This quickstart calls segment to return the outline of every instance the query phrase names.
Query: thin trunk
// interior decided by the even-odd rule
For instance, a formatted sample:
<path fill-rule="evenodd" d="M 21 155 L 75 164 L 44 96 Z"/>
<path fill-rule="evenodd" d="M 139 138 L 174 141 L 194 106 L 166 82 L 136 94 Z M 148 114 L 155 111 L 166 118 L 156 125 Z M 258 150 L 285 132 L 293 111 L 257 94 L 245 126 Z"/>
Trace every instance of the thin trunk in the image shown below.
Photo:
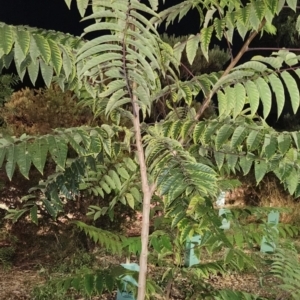
<path fill-rule="evenodd" d="M 133 113 L 134 117 L 133 122 L 135 133 L 136 144 L 137 150 L 137 154 L 140 167 L 140 172 L 142 184 L 143 200 L 142 218 L 141 241 L 142 247 L 139 262 L 140 269 L 139 273 L 138 286 L 138 293 L 137 300 L 144 300 L 146 291 L 147 266 L 148 252 L 149 229 L 150 219 L 150 205 L 154 187 L 149 184 L 148 179 L 147 173 L 147 169 L 142 141 L 142 137 L 140 127 L 139 110 L 139 106 L 136 97 L 133 92 L 133 100 L 132 103 L 133 109 Z M 136 83 L 133 83 L 133 91 L 134 91 L 136 87 Z"/>
<path fill-rule="evenodd" d="M 133 113 L 133 124 L 134 128 L 136 145 L 137 153 L 140 169 L 140 173 L 142 185 L 143 200 L 142 213 L 141 245 L 141 252 L 139 262 L 139 266 L 138 291 L 137 300 L 144 300 L 146 293 L 147 266 L 148 260 L 148 248 L 149 236 L 150 214 L 150 205 L 153 192 L 155 188 L 155 185 L 151 186 L 148 180 L 147 169 L 144 152 L 142 140 L 142 136 L 140 126 L 140 119 L 139 115 L 140 107 L 138 103 L 136 94 L 137 84 L 136 82 L 131 82 L 132 86 L 132 90 L 130 87 L 130 83 L 127 78 L 127 83 L 128 91 L 131 90 L 130 94 Z M 123 58 L 124 70 L 126 70 L 126 61 L 125 56 L 126 49 L 123 45 Z M 132 23 L 130 26 L 133 32 L 135 31 L 135 27 Z"/>

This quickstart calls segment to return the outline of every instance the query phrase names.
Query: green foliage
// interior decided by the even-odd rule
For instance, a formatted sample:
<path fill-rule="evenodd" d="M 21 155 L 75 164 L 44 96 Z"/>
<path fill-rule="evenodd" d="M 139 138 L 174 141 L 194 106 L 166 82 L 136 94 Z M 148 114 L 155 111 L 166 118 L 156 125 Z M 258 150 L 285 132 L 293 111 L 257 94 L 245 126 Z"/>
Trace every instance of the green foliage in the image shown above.
<path fill-rule="evenodd" d="M 0 265 L 5 268 L 10 266 L 12 264 L 12 260 L 15 254 L 15 248 L 10 246 L 11 247 L 6 246 L 8 247 L 1 247 L 0 250 Z"/>
<path fill-rule="evenodd" d="M 155 257 L 175 272 L 202 280 L 212 273 L 249 268 L 259 258 L 247 254 L 246 250 L 252 249 L 270 229 L 267 225 L 258 226 L 242 222 L 253 218 L 258 221 L 262 211 L 252 209 L 228 214 L 234 230 L 227 232 L 221 229 L 221 220 L 214 209 L 213 202 L 222 187 L 222 176 L 241 172 L 245 175 L 253 170 L 257 184 L 269 172 L 274 172 L 291 195 L 300 196 L 299 149 L 299 132 L 277 132 L 266 124 L 265 120 L 270 114 L 273 102 L 277 102 L 277 117 L 281 115 L 286 102 L 285 91 L 290 95 L 293 112 L 299 108 L 299 93 L 295 77 L 299 77 L 298 56 L 284 49 L 268 57 L 256 56 L 244 64 L 237 66 L 238 57 L 234 59 L 225 71 L 191 74 L 182 80 L 182 52 L 192 67 L 199 51 L 208 60 L 211 38 L 224 39 L 231 45 L 235 30 L 245 42 L 242 53 L 258 32 L 275 33 L 276 29 L 272 24 L 273 18 L 281 12 L 284 1 L 249 1 L 244 4 L 240 1 L 208 1 L 201 5 L 189 0 L 157 13 L 158 1 L 151 0 L 149 6 L 136 1 L 91 1 L 92 14 L 83 19 L 96 21 L 85 28 L 85 34 L 97 32 L 99 36 L 88 41 L 61 34 L 0 24 L 0 62 L 7 68 L 14 59 L 20 78 L 28 71 L 33 84 L 40 70 L 47 87 L 53 79 L 63 88 L 74 90 L 82 102 L 91 107 L 96 116 L 102 115 L 109 121 L 99 127 L 86 126 L 53 130 L 53 133 L 42 136 L 28 136 L 12 137 L 4 135 L 0 138 L 0 166 L 4 166 L 7 175 L 11 180 L 17 166 L 22 175 L 28 177 L 31 165 L 43 174 L 47 157 L 51 158 L 57 167 L 57 172 L 48 177 L 35 191 L 43 191 L 38 205 L 29 195 L 26 202 L 27 207 L 9 212 L 8 217 L 16 218 L 29 211 L 32 221 L 38 223 L 38 209 L 45 209 L 54 219 L 62 211 L 65 199 L 72 199 L 84 190 L 108 202 L 105 206 L 91 205 L 89 213 L 96 220 L 108 212 L 118 201 L 133 208 L 142 200 L 150 198 L 150 191 L 163 202 L 165 219 L 149 239 Z M 111 292 L 117 285 L 124 270 L 113 268 L 96 272 L 87 272 L 61 282 L 63 288 L 84 289 L 89 296 L 94 292 L 101 294 L 104 288 Z M 166 21 L 166 26 L 183 17 L 194 7 L 199 10 L 201 25 L 200 32 L 172 45 L 160 38 L 156 27 Z M 141 252 L 139 242 L 77 221 L 78 226 L 93 240 L 113 253 L 137 253 Z M 180 270 L 186 240 L 196 234 L 200 234 L 203 240 L 197 252 L 205 249 L 210 255 L 223 251 L 222 259 L 202 264 L 188 271 Z M 153 102 L 163 99 L 170 110 L 166 118 L 154 124 L 141 123 L 152 114 Z M 207 295 L 220 299 L 256 299 L 244 292 L 210 290 Z M 209 119 L 200 119 L 216 94 L 218 102 L 218 115 Z M 84 0 L 76 0 L 80 15 L 85 15 L 89 2 Z M 282 235 L 293 235 L 298 232 L 292 226 L 281 226 L 279 230 Z M 200 94 L 202 106 L 198 107 L 192 103 Z M 295 11 L 297 1 L 287 1 L 287 5 Z M 139 158 L 141 177 L 137 175 L 136 154 Z M 156 289 L 156 285 L 149 281 L 148 286 L 150 293 Z M 263 109 L 262 117 L 257 116 L 260 103 Z M 67 159 L 69 151 L 73 152 L 72 159 Z M 69 8 L 72 1 L 65 0 Z"/>
<path fill-rule="evenodd" d="M 13 93 L 13 89 L 12 87 L 17 84 L 19 80 L 17 76 L 13 75 L 1 75 L 0 78 L 0 106 L 2 106 L 7 102 L 9 98 Z"/>
<path fill-rule="evenodd" d="M 191 73 L 189 74 L 185 68 L 183 67 L 180 68 L 180 74 L 182 79 L 190 78 L 191 74 L 196 75 L 220 71 L 223 67 L 226 62 L 230 59 L 229 53 L 222 50 L 217 46 L 214 46 L 209 52 L 209 60 L 206 60 L 200 48 L 198 46 L 196 49 L 195 59 L 194 57 L 192 64 L 189 63 L 187 56 L 185 52 L 184 53 L 180 52 L 180 48 L 184 47 L 187 41 L 187 37 L 183 36 L 179 37 L 171 36 L 164 34 L 161 37 L 163 41 L 167 43 L 174 48 L 174 55 L 178 55 L 177 60 L 181 61 L 182 65 L 188 68 Z"/>
<path fill-rule="evenodd" d="M 279 282 L 277 286 L 279 290 L 279 296 L 277 292 L 277 297 L 283 297 L 287 299 L 299 299 L 299 286 L 300 266 L 297 252 L 292 245 L 281 248 L 277 249 L 277 250 L 271 261 L 271 267 L 270 274 L 266 274 L 266 279 L 271 274 L 278 278 Z"/>
<path fill-rule="evenodd" d="M 14 59 L 19 78 L 20 77 L 22 81 L 27 70 L 33 84 L 35 84 L 37 78 L 40 70 L 45 83 L 49 87 L 52 80 L 56 80 L 63 89 L 65 84 L 69 90 L 76 86 L 77 80 L 74 54 L 74 50 L 82 45 L 81 40 L 70 35 L 56 32 L 32 28 L 25 26 L 14 26 L 0 23 L 0 35 L 1 39 L 0 46 L 0 69 L 1 71 L 4 67 L 8 69 Z"/>
<path fill-rule="evenodd" d="M 125 238 L 112 233 L 111 232 L 102 230 L 93 226 L 89 226 L 84 223 L 78 221 L 74 223 L 82 230 L 96 243 L 98 243 L 104 247 L 109 251 L 114 254 L 121 254 L 122 246 L 122 242 Z"/>

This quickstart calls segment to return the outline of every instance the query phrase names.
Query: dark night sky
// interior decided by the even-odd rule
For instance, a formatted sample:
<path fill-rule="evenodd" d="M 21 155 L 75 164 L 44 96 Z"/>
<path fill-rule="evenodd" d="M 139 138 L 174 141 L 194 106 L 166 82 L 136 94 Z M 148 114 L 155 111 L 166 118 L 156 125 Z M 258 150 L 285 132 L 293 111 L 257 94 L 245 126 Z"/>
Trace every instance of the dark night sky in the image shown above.
<path fill-rule="evenodd" d="M 78 36 L 82 33 L 84 28 L 87 24 L 87 22 L 80 22 L 81 18 L 76 7 L 75 1 L 73 0 L 72 8 L 70 12 L 63 0 L 0 0 L 1 9 L 0 12 L 0 22 L 4 22 L 13 25 L 29 25 L 29 26 L 60 31 L 73 34 Z M 169 32 L 172 34 L 183 35 L 183 34 L 196 33 L 199 29 L 198 14 L 196 10 L 192 12 L 188 14 L 190 15 L 182 21 L 180 25 L 170 26 Z M 165 5 L 178 3 L 182 0 L 167 0 Z"/>
<path fill-rule="evenodd" d="M 0 21 L 3 22 L 14 25 L 29 25 L 29 26 L 55 30 L 78 35 L 82 33 L 84 27 L 83 23 L 79 24 L 80 16 L 77 10 L 72 4 L 72 10 L 70 11 L 63 0 L 0 0 L 1 7 L 0 14 Z"/>

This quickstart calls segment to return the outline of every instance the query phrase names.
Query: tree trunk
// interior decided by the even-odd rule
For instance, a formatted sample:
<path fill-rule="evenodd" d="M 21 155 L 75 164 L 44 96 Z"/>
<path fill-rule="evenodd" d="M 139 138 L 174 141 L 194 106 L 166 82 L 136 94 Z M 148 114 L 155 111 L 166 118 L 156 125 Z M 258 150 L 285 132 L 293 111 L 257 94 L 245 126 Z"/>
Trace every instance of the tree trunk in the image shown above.
<path fill-rule="evenodd" d="M 147 168 L 145 160 L 145 156 L 142 141 L 142 137 L 140 127 L 139 110 L 139 106 L 136 100 L 136 96 L 133 96 L 132 102 L 134 119 L 133 118 L 133 122 L 135 133 L 136 144 L 137 150 L 137 154 L 140 167 L 140 172 L 142 184 L 143 199 L 142 216 L 141 242 L 142 246 L 139 262 L 140 269 L 139 273 L 138 286 L 138 293 L 137 300 L 144 300 L 146 291 L 147 266 L 148 252 L 149 229 L 150 221 L 150 205 L 153 192 L 155 185 L 151 186 L 148 181 Z M 133 91 L 135 88 L 137 84 L 133 83 Z"/>

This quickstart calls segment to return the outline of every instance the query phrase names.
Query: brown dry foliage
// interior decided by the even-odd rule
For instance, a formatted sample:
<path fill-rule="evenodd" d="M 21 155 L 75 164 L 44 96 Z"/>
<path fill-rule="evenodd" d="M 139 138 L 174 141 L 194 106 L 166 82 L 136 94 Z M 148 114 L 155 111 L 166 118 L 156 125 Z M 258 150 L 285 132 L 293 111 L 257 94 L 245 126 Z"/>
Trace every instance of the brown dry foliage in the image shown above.
<path fill-rule="evenodd" d="M 10 99 L 0 111 L 10 133 L 19 136 L 25 133 L 31 135 L 40 135 L 50 133 L 55 128 L 60 128 L 75 127 L 91 123 L 92 117 L 91 112 L 86 108 L 78 107 L 78 101 L 73 92 L 69 91 L 63 92 L 58 86 L 53 84 L 49 89 L 32 89 L 26 88 L 16 92 L 12 95 Z"/>

